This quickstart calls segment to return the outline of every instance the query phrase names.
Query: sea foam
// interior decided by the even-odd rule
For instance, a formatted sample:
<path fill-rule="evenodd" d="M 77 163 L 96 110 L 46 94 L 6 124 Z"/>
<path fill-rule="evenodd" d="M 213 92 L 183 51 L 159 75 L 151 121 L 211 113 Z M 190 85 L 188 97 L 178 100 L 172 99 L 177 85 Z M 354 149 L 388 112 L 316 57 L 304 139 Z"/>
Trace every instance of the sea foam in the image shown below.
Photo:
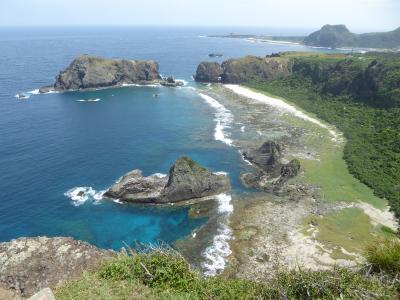
<path fill-rule="evenodd" d="M 224 269 L 226 265 L 226 260 L 228 256 L 232 253 L 229 246 L 229 241 L 233 239 L 233 232 L 229 225 L 229 217 L 232 212 L 234 208 L 231 202 L 232 198 L 229 194 L 221 194 L 217 196 L 218 206 L 218 212 L 223 216 L 223 222 L 221 222 L 216 235 L 214 236 L 212 244 L 206 248 L 203 254 L 205 261 L 202 265 L 205 270 L 205 276 L 214 276 L 220 274 Z"/>
<path fill-rule="evenodd" d="M 83 205 L 86 201 L 90 200 L 96 204 L 103 199 L 103 196 L 106 191 L 105 190 L 97 191 L 95 190 L 91 187 L 76 187 L 71 189 L 64 193 L 65 196 L 71 199 L 72 203 L 74 206 L 78 206 Z"/>
<path fill-rule="evenodd" d="M 220 141 L 230 146 L 234 145 L 232 139 L 228 138 L 229 134 L 223 131 L 227 128 L 230 128 L 233 121 L 233 116 L 230 110 L 226 109 L 223 105 L 213 98 L 207 95 L 200 93 L 199 95 L 216 111 L 214 115 L 215 117 L 216 124 L 214 136 L 216 140 Z"/>

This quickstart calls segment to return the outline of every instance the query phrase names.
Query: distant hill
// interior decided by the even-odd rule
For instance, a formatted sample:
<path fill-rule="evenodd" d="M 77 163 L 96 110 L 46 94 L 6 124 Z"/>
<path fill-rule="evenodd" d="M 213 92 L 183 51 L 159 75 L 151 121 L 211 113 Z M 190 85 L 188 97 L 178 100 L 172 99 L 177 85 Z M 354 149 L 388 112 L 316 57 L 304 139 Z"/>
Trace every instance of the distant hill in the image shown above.
<path fill-rule="evenodd" d="M 304 44 L 311 46 L 317 46 L 337 48 L 338 47 L 346 47 L 369 48 L 395 48 L 400 47 L 400 27 L 393 31 L 388 32 L 374 33 L 357 34 L 350 32 L 345 25 L 325 25 L 319 30 L 312 33 L 304 39 Z"/>

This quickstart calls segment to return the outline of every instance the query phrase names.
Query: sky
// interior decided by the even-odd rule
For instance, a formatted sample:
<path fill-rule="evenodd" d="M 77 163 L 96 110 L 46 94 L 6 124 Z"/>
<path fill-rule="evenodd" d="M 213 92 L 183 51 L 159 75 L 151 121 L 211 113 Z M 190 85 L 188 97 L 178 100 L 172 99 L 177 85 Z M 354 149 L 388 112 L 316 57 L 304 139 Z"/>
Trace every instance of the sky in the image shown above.
<path fill-rule="evenodd" d="M 174 26 L 219 26 L 297 28 L 318 28 L 325 24 L 345 24 L 354 32 L 391 30 L 400 26 L 400 0 L 140 0 L 22 0 L 0 0 L 0 26 L 92 26 L 96 25 L 109 26 L 151 25 Z"/>

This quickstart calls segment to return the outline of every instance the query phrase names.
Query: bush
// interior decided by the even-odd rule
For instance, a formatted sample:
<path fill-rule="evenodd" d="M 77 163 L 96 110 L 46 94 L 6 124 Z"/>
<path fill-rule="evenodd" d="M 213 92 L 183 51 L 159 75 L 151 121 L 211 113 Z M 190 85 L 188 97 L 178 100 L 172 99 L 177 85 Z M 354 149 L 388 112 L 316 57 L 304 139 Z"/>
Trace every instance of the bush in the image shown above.
<path fill-rule="evenodd" d="M 365 256 L 368 262 L 372 267 L 374 272 L 383 272 L 388 273 L 392 275 L 400 274 L 400 240 L 395 238 L 391 239 L 387 239 L 377 243 L 372 244 L 367 247 L 366 251 Z"/>

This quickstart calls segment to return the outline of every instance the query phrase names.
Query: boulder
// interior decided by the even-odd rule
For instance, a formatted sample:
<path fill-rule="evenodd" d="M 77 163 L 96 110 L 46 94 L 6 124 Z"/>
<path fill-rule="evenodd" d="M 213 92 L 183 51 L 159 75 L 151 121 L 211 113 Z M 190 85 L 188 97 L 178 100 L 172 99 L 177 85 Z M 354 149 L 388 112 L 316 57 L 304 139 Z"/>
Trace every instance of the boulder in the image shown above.
<path fill-rule="evenodd" d="M 203 62 L 198 65 L 195 77 L 195 80 L 199 82 L 210 82 L 215 83 L 220 82 L 223 71 L 222 67 L 218 63 L 214 62 Z"/>
<path fill-rule="evenodd" d="M 60 73 L 57 77 L 52 89 L 56 91 L 78 90 L 119 86 L 125 84 L 143 84 L 157 82 L 161 79 L 159 72 L 159 68 L 157 63 L 153 61 L 140 61 L 120 59 L 109 59 L 87 55 L 82 55 L 72 61 L 69 67 Z M 49 87 L 40 88 L 40 91 L 45 92 L 50 91 Z"/>
<path fill-rule="evenodd" d="M 160 204 L 173 203 L 189 200 L 195 200 L 229 191 L 231 188 L 228 176 L 224 174 L 215 174 L 209 171 L 190 158 L 185 156 L 178 159 L 171 168 L 168 176 L 153 175 L 148 177 L 144 177 L 140 170 L 134 170 L 126 175 L 106 192 L 105 196 L 110 198 L 133 203 L 156 203 Z"/>
<path fill-rule="evenodd" d="M 280 175 L 281 173 L 281 178 L 283 178 L 287 179 L 292 178 L 298 175 L 300 168 L 300 164 L 299 160 L 295 159 L 293 159 L 287 164 L 282 165 Z"/>
<path fill-rule="evenodd" d="M 161 193 L 166 185 L 168 181 L 167 175 L 164 177 L 156 174 L 151 176 L 145 177 L 142 175 L 142 171 L 138 170 L 133 170 L 125 175 L 104 194 L 105 197 L 107 197 L 124 201 L 131 202 L 152 203 L 156 202 L 160 199 Z"/>
<path fill-rule="evenodd" d="M 102 250 L 85 242 L 75 240 L 71 238 L 61 237 L 52 238 L 44 237 L 36 237 L 34 238 L 21 238 L 13 240 L 9 242 L 0 243 L 0 287 L 12 292 L 16 296 L 29 297 L 47 287 L 55 287 L 64 282 L 73 278 L 79 277 L 83 271 L 90 271 L 98 268 L 103 260 L 111 258 L 115 256 L 116 252 L 108 250 Z"/>

